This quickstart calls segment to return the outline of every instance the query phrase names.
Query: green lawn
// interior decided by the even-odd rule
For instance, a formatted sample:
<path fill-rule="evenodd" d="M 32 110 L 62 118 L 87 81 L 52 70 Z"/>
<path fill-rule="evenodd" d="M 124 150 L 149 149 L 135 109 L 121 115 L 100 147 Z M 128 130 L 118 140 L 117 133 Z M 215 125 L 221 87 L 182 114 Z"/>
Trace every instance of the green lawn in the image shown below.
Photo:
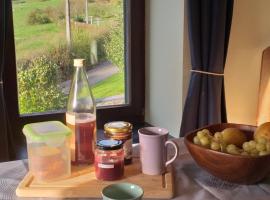
<path fill-rule="evenodd" d="M 92 91 L 95 98 L 98 99 L 116 95 L 119 95 L 124 93 L 124 75 L 121 71 L 120 73 L 115 74 L 108 78 L 104 80 L 99 82 L 93 86 L 92 87 Z M 84 95 L 88 94 L 88 89 L 84 88 L 81 92 L 82 94 L 80 95 L 86 96 Z"/>
<path fill-rule="evenodd" d="M 124 94 L 124 89 L 125 91 L 124 84 L 124 75 L 123 73 L 119 73 L 109 77 L 109 78 L 98 83 L 92 88 L 94 97 L 97 98 L 103 98 L 105 97 L 117 95 Z"/>
<path fill-rule="evenodd" d="M 38 25 L 31 25 L 27 24 L 28 16 L 33 10 L 38 9 L 43 9 L 49 7 L 58 7 L 61 1 L 61 0 L 26 0 L 22 1 L 13 1 L 13 17 L 15 34 L 16 54 L 17 59 L 22 59 L 22 58 L 26 59 L 32 57 L 33 51 L 36 54 L 42 52 L 50 47 L 55 45 L 63 36 L 63 27 L 61 24 L 53 23 Z"/>

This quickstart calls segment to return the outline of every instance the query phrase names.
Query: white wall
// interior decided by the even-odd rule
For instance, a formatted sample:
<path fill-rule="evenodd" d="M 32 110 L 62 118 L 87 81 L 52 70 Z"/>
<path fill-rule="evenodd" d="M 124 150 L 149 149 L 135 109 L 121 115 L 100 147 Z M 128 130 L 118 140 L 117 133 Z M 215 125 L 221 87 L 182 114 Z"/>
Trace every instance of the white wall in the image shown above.
<path fill-rule="evenodd" d="M 178 137 L 184 101 L 188 85 L 190 60 L 189 55 L 186 20 L 184 17 L 184 0 L 147 0 L 146 3 L 146 94 L 146 108 L 145 112 L 146 122 L 156 126 L 161 126 L 169 129 L 172 135 Z M 225 85 L 228 121 L 230 122 L 248 124 L 256 124 L 257 107 L 260 71 L 262 51 L 270 45 L 270 0 L 235 0 L 233 18 L 227 58 L 225 69 Z"/>
<path fill-rule="evenodd" d="M 183 106 L 183 94 L 187 90 L 182 88 L 188 84 L 183 83 L 183 63 L 185 62 L 183 58 L 183 52 L 184 38 L 184 0 L 147 0 L 146 3 L 146 100 L 145 121 L 155 126 L 167 128 L 173 136 L 178 137 L 179 133 Z M 185 80 L 188 78 L 185 75 Z"/>
<path fill-rule="evenodd" d="M 256 124 L 257 107 L 260 71 L 262 52 L 266 47 L 270 46 L 270 11 L 269 13 L 270 4 L 270 0 L 236 0 L 234 3 L 234 9 L 229 46 L 225 70 L 225 82 L 226 98 L 228 117 L 229 122 L 248 124 Z"/>

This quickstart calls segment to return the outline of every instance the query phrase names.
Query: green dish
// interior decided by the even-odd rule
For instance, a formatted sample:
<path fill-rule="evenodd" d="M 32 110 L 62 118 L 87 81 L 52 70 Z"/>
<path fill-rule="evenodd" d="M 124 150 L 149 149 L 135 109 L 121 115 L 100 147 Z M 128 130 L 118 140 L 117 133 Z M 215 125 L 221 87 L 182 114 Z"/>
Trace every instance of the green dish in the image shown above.
<path fill-rule="evenodd" d="M 138 200 L 142 199 L 143 193 L 144 193 L 142 188 L 140 186 L 130 183 L 115 183 L 117 184 L 113 184 L 106 187 L 102 190 L 102 194 L 103 200 Z"/>

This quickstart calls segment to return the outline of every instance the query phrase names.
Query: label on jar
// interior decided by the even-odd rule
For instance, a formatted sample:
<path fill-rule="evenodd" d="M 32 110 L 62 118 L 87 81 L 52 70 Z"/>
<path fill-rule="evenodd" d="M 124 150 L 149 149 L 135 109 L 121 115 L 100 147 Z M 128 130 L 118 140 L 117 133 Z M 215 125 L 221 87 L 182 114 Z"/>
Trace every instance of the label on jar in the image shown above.
<path fill-rule="evenodd" d="M 127 140 L 126 139 L 123 146 L 125 159 L 131 159 L 132 157 L 132 138 L 131 138 Z"/>
<path fill-rule="evenodd" d="M 114 168 L 114 165 L 112 164 L 106 164 L 98 163 L 98 166 L 99 168 L 110 169 Z"/>

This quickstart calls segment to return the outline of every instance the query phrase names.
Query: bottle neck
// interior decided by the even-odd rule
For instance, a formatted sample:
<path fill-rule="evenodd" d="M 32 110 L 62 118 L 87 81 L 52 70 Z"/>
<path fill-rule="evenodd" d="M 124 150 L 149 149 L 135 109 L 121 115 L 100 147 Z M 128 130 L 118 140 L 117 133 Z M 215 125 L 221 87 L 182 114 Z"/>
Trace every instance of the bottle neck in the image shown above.
<path fill-rule="evenodd" d="M 76 72 L 79 71 L 77 72 L 81 71 L 85 71 L 85 67 L 83 66 L 77 67 L 79 66 L 74 66 Z"/>
<path fill-rule="evenodd" d="M 75 71 L 74 76 L 75 80 L 74 78 L 73 82 L 78 82 L 78 81 L 80 82 L 86 79 L 88 82 L 87 78 L 87 74 L 84 66 L 80 67 L 75 67 Z"/>
<path fill-rule="evenodd" d="M 68 112 L 89 113 L 95 114 L 95 104 L 94 100 L 89 83 L 86 72 L 85 67 L 75 67 L 74 77 L 72 82 L 68 100 L 67 110 Z"/>

